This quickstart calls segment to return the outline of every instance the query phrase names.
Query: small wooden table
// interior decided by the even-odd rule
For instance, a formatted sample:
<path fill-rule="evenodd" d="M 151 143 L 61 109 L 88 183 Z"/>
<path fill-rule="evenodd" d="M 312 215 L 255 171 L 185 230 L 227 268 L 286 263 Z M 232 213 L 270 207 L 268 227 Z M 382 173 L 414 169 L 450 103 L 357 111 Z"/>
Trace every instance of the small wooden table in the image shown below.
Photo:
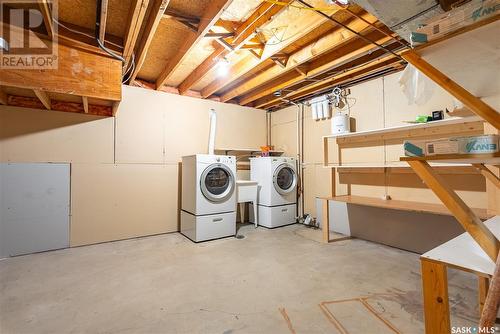
<path fill-rule="evenodd" d="M 236 181 L 237 195 L 237 201 L 240 205 L 240 213 L 241 219 L 243 222 L 244 212 L 244 208 L 243 204 L 247 202 L 252 202 L 253 206 L 254 214 L 254 223 L 256 228 L 258 225 L 257 204 L 258 205 L 257 199 L 258 199 L 258 181 L 238 180 Z"/>

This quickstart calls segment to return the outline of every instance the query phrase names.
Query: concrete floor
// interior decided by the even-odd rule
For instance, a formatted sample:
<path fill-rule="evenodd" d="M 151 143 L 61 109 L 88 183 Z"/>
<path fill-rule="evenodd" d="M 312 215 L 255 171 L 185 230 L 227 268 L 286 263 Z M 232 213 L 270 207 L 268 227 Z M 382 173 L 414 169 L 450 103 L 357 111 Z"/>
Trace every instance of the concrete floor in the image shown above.
<path fill-rule="evenodd" d="M 229 238 L 195 245 L 177 233 L 16 257 L 0 261 L 0 333 L 273 333 L 340 333 L 326 315 L 330 312 L 349 333 L 393 333 L 386 324 L 376 317 L 358 300 L 325 304 L 325 312 L 318 305 L 323 302 L 364 297 L 373 310 L 403 333 L 423 333 L 419 255 L 361 240 L 349 240 L 327 245 L 320 243 L 321 232 L 297 225 L 271 230 L 246 225 L 239 230 L 244 239 Z M 450 270 L 450 294 L 454 325 L 474 325 L 477 320 L 476 281 L 473 275 Z"/>

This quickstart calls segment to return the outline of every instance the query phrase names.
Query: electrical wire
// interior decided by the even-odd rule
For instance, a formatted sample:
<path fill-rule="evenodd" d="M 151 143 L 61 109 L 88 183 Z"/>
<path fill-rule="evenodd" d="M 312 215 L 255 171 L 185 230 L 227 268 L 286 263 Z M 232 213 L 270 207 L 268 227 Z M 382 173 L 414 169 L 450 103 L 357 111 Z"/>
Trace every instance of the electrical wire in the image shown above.
<path fill-rule="evenodd" d="M 95 37 L 94 35 L 88 34 L 84 32 L 73 29 L 69 27 L 57 20 L 58 19 L 53 18 L 53 22 L 57 24 L 58 26 L 62 27 L 67 30 L 73 33 L 88 37 L 94 39 Z M 107 43 L 121 49 L 123 49 L 123 46 L 120 45 L 112 42 L 110 41 L 106 41 L 106 43 Z"/>
<path fill-rule="evenodd" d="M 264 2 L 266 2 L 278 5 L 291 7 L 293 8 L 309 10 L 316 11 L 332 11 L 336 9 L 333 7 L 316 7 L 310 6 L 312 7 L 307 7 L 296 5 L 292 3 L 290 3 L 274 0 L 264 0 Z M 341 8 L 339 9 L 344 9 L 344 7 L 340 5 L 336 4 L 335 5 L 335 6 Z"/>
<path fill-rule="evenodd" d="M 339 25 L 348 30 L 369 43 L 375 45 L 379 48 L 384 50 L 388 53 L 390 53 L 400 59 L 403 59 L 400 55 L 387 48 L 380 44 L 374 41 L 373 41 L 365 36 L 354 30 L 345 24 L 326 14 L 319 10 L 316 10 L 319 14 L 331 21 Z M 316 8 L 314 7 L 303 0 L 295 0 L 297 1 L 311 9 L 312 9 Z M 268 1 L 272 1 L 270 0 L 265 0 Z"/>
<path fill-rule="evenodd" d="M 104 45 L 104 43 L 100 38 L 100 34 L 101 26 L 100 28 L 101 12 L 102 0 L 97 0 L 96 3 L 96 11 L 95 32 L 95 38 L 99 47 L 105 52 L 112 57 L 118 60 L 120 60 L 125 66 L 125 59 L 121 56 L 115 53 Z"/>

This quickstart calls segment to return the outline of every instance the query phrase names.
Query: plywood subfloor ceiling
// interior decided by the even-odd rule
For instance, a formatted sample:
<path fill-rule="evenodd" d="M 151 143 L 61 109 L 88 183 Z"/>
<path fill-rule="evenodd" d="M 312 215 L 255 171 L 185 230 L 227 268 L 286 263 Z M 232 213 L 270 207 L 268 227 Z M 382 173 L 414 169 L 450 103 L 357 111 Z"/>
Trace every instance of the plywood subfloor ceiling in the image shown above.
<path fill-rule="evenodd" d="M 51 5 L 44 29 L 38 33 L 50 36 L 51 25 L 56 27 L 59 43 L 108 57 L 98 46 L 94 36 L 96 32 L 96 12 L 101 17 L 99 34 L 107 47 L 124 58 L 123 79 L 126 84 L 152 89 L 266 109 L 276 109 L 292 101 L 303 100 L 339 85 L 348 85 L 402 69 L 406 63 L 396 54 L 407 47 L 405 42 L 376 18 L 355 4 L 343 6 L 333 1 L 317 0 L 78 0 L 58 0 L 57 20 L 51 20 Z M 77 101 L 71 94 L 51 93 L 43 99 L 29 90 L 24 92 L 17 87 L 4 87 L 1 91 L 4 97 L 0 103 L 16 102 L 9 95 L 20 96 L 44 105 L 52 99 L 85 105 L 88 101 Z M 94 104 L 109 107 L 109 102 L 93 99 Z M 42 10 L 46 1 L 39 1 Z"/>

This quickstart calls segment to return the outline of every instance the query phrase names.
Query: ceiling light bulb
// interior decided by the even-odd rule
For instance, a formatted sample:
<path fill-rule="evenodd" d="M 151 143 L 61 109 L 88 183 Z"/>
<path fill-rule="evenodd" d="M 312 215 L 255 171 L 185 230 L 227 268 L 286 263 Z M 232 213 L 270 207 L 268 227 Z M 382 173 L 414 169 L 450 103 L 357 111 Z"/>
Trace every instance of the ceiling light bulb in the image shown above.
<path fill-rule="evenodd" d="M 223 58 L 222 58 L 218 60 L 217 69 L 217 74 L 220 76 L 226 76 L 229 72 L 229 62 L 227 59 Z"/>

